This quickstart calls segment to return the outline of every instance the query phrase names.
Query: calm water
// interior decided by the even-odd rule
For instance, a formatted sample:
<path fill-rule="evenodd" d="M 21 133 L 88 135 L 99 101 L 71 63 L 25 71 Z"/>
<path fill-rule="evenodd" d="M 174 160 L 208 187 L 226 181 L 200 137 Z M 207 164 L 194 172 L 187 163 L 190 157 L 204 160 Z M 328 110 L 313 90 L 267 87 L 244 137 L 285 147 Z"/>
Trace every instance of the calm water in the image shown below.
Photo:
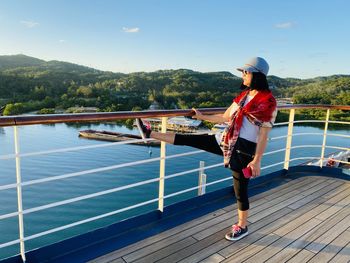
<path fill-rule="evenodd" d="M 147 164 L 90 174 L 72 178 L 24 187 L 23 192 L 23 206 L 27 209 L 92 193 L 106 190 L 120 186 L 159 177 L 159 160 Z M 90 169 L 98 168 L 150 158 L 147 147 L 130 145 L 115 145 L 111 147 L 99 148 L 21 158 L 22 178 L 23 182 L 35 179 L 60 175 Z M 25 237 L 30 235 L 85 219 L 158 197 L 158 184 L 154 183 L 132 189 L 106 195 L 25 215 Z M 25 153 L 70 147 L 101 144 L 106 142 L 82 139 L 78 137 L 78 130 L 89 129 L 107 130 L 131 133 L 138 133 L 125 127 L 109 124 L 75 125 L 57 124 L 55 125 L 39 125 L 19 127 L 20 143 L 20 152 Z M 28 250 L 116 222 L 157 208 L 157 203 L 153 204 L 58 232 L 26 242 L 26 249 Z M 216 164 L 222 161 L 222 157 L 206 153 L 166 160 L 166 175 L 200 167 L 199 162 L 204 160 L 206 165 Z M 181 177 L 170 179 L 165 182 L 166 194 L 168 194 L 196 186 L 198 182 L 198 171 Z M 18 238 L 18 224 L 17 217 L 0 220 L 0 243 L 8 242 Z M 15 189 L 0 191 L 0 198 L 1 202 L 0 215 L 17 211 L 17 201 Z M 15 170 L 15 159 L 9 160 L 0 160 L 0 185 L 15 183 L 16 179 Z M 0 155 L 10 154 L 14 153 L 13 128 L 0 128 Z M 323 136 L 309 135 L 293 137 L 293 145 L 308 144 L 322 144 Z M 224 168 L 219 168 L 207 170 L 207 181 L 210 182 L 230 176 L 230 171 Z M 292 158 L 304 156 L 320 156 L 320 148 L 292 149 Z M 284 152 L 266 156 L 263 162 L 263 166 L 284 161 Z M 336 146 L 349 147 L 349 139 L 336 137 L 328 137 L 327 144 Z M 190 147 L 167 145 L 167 155 L 193 151 Z M 0 259 L 18 253 L 18 244 L 10 247 L 0 249 Z M 286 139 L 269 141 L 267 151 L 276 150 L 285 147 Z M 165 200 L 165 205 L 197 195 L 195 191 L 183 195 Z M 322 129 L 311 127 L 299 127 L 294 128 L 294 132 L 310 132 L 323 133 Z M 275 127 L 271 133 L 271 137 L 285 135 L 288 127 Z M 207 192 L 232 184 L 230 180 L 215 186 L 208 187 Z M 262 174 L 282 169 L 282 164 L 273 168 L 264 170 Z M 337 129 L 337 133 L 350 135 L 350 131 L 346 129 Z M 159 148 L 153 148 L 152 157 L 159 157 Z M 328 149 L 327 154 L 336 150 Z M 291 163 L 294 165 L 305 161 Z"/>

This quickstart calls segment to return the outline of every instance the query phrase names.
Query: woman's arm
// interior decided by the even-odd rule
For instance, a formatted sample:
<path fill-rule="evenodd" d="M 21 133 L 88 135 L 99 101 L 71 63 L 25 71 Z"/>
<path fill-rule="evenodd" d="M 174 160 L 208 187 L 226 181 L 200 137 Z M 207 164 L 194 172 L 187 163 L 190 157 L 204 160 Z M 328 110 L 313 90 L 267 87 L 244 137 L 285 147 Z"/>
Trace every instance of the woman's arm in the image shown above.
<path fill-rule="evenodd" d="M 260 171 L 261 163 L 262 156 L 266 148 L 267 143 L 268 135 L 271 129 L 272 128 L 263 127 L 259 129 L 259 131 L 257 145 L 255 154 L 254 159 L 247 165 L 251 168 L 252 172 L 252 177 L 254 178 L 260 175 Z"/>
<path fill-rule="evenodd" d="M 234 105 L 237 103 L 232 103 L 230 107 L 227 109 L 226 110 L 224 114 L 219 114 L 211 115 L 203 114 L 199 111 L 194 108 L 193 109 L 193 110 L 195 113 L 196 114 L 191 117 L 199 120 L 203 120 L 208 121 L 214 123 L 221 123 L 228 122 L 229 120 L 231 109 L 236 106 Z"/>

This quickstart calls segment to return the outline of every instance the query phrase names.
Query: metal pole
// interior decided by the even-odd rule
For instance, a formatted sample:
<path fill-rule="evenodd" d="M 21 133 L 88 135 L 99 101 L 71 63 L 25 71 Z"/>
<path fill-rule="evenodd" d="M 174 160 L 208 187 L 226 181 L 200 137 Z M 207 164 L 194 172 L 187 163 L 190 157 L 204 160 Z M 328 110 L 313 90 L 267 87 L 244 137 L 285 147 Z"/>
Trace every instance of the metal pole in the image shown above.
<path fill-rule="evenodd" d="M 204 170 L 205 163 L 204 161 L 200 161 L 200 167 L 198 181 L 199 188 L 198 189 L 198 196 L 205 194 L 206 188 L 205 186 L 206 182 L 206 173 L 205 175 Z"/>
<path fill-rule="evenodd" d="M 325 151 L 326 142 L 328 127 L 329 118 L 330 114 L 330 109 L 327 109 L 327 111 L 325 125 L 323 139 L 322 149 L 321 150 L 320 166 L 322 169 L 324 157 Z"/>
<path fill-rule="evenodd" d="M 295 109 L 291 109 L 290 112 L 289 119 L 288 130 L 286 146 L 285 158 L 284 165 L 284 169 L 288 170 L 289 166 L 290 154 L 292 142 L 292 138 L 293 130 L 294 123 Z"/>
<path fill-rule="evenodd" d="M 164 183 L 165 171 L 165 167 L 166 147 L 166 142 L 162 141 L 161 144 L 160 157 L 162 158 L 160 161 L 160 166 L 159 185 L 159 190 L 158 209 L 162 212 L 163 212 L 164 206 Z M 161 131 L 162 133 L 166 133 L 167 117 L 162 117 L 162 126 Z"/>
<path fill-rule="evenodd" d="M 206 180 L 207 176 L 204 172 L 201 177 L 201 194 L 199 195 L 204 195 L 206 192 Z"/>
<path fill-rule="evenodd" d="M 23 210 L 22 194 L 21 177 L 21 170 L 19 152 L 20 152 L 19 148 L 19 144 L 18 127 L 14 125 L 14 140 L 15 144 L 16 164 L 16 173 L 17 189 L 18 209 L 19 230 L 20 246 L 20 252 L 22 259 L 23 262 L 27 261 L 26 260 L 25 252 L 24 235 L 24 231 Z"/>

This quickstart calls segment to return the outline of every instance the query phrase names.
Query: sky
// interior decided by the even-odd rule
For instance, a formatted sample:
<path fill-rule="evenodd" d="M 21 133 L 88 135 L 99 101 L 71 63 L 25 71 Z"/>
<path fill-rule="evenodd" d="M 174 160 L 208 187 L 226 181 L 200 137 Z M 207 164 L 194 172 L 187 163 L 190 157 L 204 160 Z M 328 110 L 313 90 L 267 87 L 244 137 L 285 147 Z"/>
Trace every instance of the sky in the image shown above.
<path fill-rule="evenodd" d="M 23 54 L 46 60 L 57 60 L 75 63 L 103 70 L 126 73 L 143 71 L 148 72 L 164 69 L 174 69 L 185 68 L 203 72 L 228 71 L 240 76 L 236 68 L 246 63 L 251 57 L 260 56 L 266 59 L 270 66 L 269 74 L 282 77 L 308 78 L 338 74 L 350 74 L 350 0 L 252 0 L 248 1 L 228 0 L 0 0 L 0 55 Z"/>

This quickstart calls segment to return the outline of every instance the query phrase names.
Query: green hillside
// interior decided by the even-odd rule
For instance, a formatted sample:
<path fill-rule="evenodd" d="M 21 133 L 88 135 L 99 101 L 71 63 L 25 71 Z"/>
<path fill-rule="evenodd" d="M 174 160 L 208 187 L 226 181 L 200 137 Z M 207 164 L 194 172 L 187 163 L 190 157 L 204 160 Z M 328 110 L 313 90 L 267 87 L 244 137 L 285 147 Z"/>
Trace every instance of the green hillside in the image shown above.
<path fill-rule="evenodd" d="M 36 66 L 40 65 L 46 61 L 42 60 L 24 55 L 6 55 L 4 56 L 0 56 L 0 70 L 4 70 L 14 68 L 25 67 Z"/>
<path fill-rule="evenodd" d="M 161 70 L 153 72 L 139 72 L 127 74 L 102 71 L 72 63 L 57 61 L 46 61 L 23 55 L 16 55 L 12 56 L 0 56 L 0 108 L 6 104 L 5 114 L 17 114 L 29 111 L 45 109 L 66 109 L 76 106 L 95 107 L 102 111 L 139 110 L 148 108 L 153 101 L 157 101 L 161 108 L 221 107 L 229 106 L 233 97 L 239 93 L 241 79 L 229 72 L 213 72 L 203 73 L 187 69 L 169 70 Z M 335 76 L 319 77 L 310 79 L 280 78 L 276 76 L 269 76 L 268 80 L 271 88 L 276 97 L 291 97 L 295 103 L 310 104 L 337 104 L 350 105 L 350 75 L 335 75 Z M 52 110 L 44 110 L 41 112 L 52 112 Z"/>

